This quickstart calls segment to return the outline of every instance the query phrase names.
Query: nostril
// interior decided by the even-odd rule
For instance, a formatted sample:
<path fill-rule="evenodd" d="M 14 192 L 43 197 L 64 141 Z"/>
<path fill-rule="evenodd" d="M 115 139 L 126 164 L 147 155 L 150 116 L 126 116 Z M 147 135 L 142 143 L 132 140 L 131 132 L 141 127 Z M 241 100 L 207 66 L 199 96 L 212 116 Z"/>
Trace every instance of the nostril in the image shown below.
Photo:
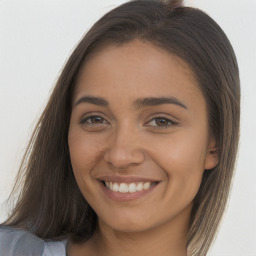
<path fill-rule="evenodd" d="M 113 168 L 120 170 L 127 169 L 130 165 L 139 164 L 143 163 L 143 162 L 145 158 L 144 153 L 141 149 L 121 148 L 112 148 L 107 151 L 104 156 L 105 161 Z"/>

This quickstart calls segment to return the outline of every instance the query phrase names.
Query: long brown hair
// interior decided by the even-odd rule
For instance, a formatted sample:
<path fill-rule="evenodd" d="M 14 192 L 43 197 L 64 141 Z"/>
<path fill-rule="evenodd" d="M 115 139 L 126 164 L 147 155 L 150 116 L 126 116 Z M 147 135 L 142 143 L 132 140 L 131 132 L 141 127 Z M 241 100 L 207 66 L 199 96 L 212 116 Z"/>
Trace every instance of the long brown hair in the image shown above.
<path fill-rule="evenodd" d="M 68 60 L 58 80 L 47 105 L 40 118 L 31 139 L 21 165 L 16 186 L 22 185 L 22 189 L 14 210 L 8 219 L 4 224 L 29 230 L 42 238 L 51 240 L 72 237 L 78 239 L 88 239 L 93 233 L 97 224 L 97 217 L 80 192 L 73 175 L 69 154 L 67 139 L 71 109 L 72 96 L 78 74 L 88 55 L 107 44 L 121 45 L 137 39 L 149 42 L 184 60 L 192 70 L 196 78 L 207 103 L 210 132 L 216 139 L 219 158 L 219 164 L 211 170 L 205 170 L 200 188 L 194 200 L 187 242 L 188 255 L 206 255 L 215 235 L 226 205 L 230 189 L 238 146 L 240 107 L 240 89 L 238 69 L 236 58 L 231 45 L 222 29 L 206 14 L 200 10 L 194 8 L 181 6 L 181 1 L 136 0 L 124 4 L 116 8 L 105 15 L 98 21 L 94 25 L 82 39 Z"/>

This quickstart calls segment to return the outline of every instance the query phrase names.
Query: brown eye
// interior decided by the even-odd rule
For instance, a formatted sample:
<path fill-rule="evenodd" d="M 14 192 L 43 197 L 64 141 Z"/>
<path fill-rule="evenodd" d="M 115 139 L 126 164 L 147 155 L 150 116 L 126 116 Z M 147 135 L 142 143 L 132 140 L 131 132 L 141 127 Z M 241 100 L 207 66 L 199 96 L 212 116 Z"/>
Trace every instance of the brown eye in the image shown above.
<path fill-rule="evenodd" d="M 159 126 L 168 126 L 170 124 L 170 120 L 169 120 L 165 118 L 156 118 L 155 121 L 156 125 Z"/>
<path fill-rule="evenodd" d="M 93 116 L 90 118 L 91 122 L 91 123 L 95 123 L 95 124 L 99 123 L 103 123 L 104 121 L 104 119 L 99 116 Z"/>
<path fill-rule="evenodd" d="M 81 124 L 86 124 L 93 125 L 102 124 L 106 122 L 106 120 L 99 116 L 91 116 L 87 117 L 81 120 Z"/>
<path fill-rule="evenodd" d="M 163 117 L 158 117 L 153 119 L 147 124 L 150 126 L 162 128 L 167 128 L 171 126 L 176 124 L 177 123 L 167 118 Z"/>
<path fill-rule="evenodd" d="M 109 124 L 107 120 L 100 116 L 96 115 L 90 115 L 92 116 L 87 116 L 83 118 L 82 119 L 80 122 L 81 128 L 86 131 L 89 132 L 98 132 L 105 131 L 109 126 Z"/>

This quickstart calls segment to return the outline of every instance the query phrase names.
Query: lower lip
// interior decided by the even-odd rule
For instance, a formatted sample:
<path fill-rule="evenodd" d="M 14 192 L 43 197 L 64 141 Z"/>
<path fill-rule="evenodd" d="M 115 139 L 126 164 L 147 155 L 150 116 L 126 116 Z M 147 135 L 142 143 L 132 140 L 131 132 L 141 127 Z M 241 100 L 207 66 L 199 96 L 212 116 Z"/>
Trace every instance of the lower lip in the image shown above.
<path fill-rule="evenodd" d="M 108 197 L 115 201 L 124 202 L 135 200 L 139 198 L 152 192 L 159 184 L 158 182 L 156 185 L 155 185 L 146 190 L 134 192 L 135 193 L 125 193 L 115 192 L 109 189 L 100 181 L 100 184 L 103 191 Z"/>

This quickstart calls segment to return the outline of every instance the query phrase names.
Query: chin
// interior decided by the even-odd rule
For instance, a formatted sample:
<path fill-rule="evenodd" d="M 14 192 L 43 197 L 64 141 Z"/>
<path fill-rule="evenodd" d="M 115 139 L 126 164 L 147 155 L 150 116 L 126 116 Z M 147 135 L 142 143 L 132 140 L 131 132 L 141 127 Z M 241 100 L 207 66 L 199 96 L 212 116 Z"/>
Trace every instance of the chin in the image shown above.
<path fill-rule="evenodd" d="M 145 222 L 145 219 L 141 218 L 142 219 L 138 219 L 138 215 L 136 218 L 128 217 L 121 216 L 117 217 L 113 215 L 108 219 L 106 220 L 100 220 L 99 222 L 105 226 L 105 225 L 114 230 L 120 232 L 142 232 L 151 228 L 152 225 L 149 223 Z"/>

